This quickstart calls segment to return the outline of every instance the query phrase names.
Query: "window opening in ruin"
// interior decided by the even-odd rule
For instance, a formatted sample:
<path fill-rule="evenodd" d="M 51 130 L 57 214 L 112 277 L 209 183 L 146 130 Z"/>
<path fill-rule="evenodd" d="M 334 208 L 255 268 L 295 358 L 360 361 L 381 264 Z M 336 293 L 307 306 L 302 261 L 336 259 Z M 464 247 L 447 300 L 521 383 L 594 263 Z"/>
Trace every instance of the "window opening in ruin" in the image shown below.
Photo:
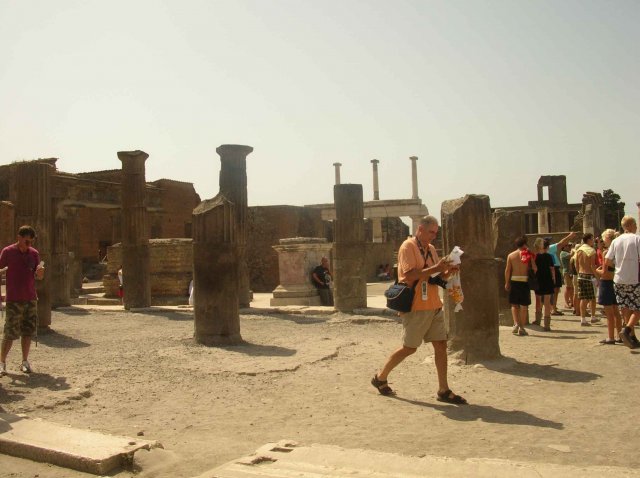
<path fill-rule="evenodd" d="M 544 201 L 548 201 L 549 199 L 549 186 L 543 186 L 542 189 L 542 200 Z"/>

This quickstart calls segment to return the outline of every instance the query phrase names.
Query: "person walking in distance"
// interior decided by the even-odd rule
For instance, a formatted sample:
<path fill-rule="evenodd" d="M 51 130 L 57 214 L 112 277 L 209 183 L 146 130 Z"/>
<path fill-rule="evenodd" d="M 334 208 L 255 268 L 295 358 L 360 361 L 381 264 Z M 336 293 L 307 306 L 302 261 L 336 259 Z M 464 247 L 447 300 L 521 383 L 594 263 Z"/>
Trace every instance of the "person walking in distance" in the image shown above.
<path fill-rule="evenodd" d="M 579 307 L 581 318 L 581 326 L 590 326 L 591 324 L 587 321 L 586 312 L 589 303 L 591 307 L 591 322 L 595 324 L 598 320 L 595 316 L 596 299 L 594 285 L 595 280 L 596 260 L 597 255 L 596 251 L 593 247 L 594 243 L 594 238 L 592 233 L 586 233 L 582 239 L 582 244 L 578 249 L 576 253 L 576 266 L 578 274 L 578 298 L 580 303 Z"/>
<path fill-rule="evenodd" d="M 37 297 L 35 285 L 35 279 L 41 280 L 44 276 L 44 265 L 40 260 L 39 252 L 31 246 L 36 238 L 35 230 L 31 226 L 25 225 L 19 228 L 16 243 L 6 247 L 0 252 L 0 268 L 7 268 L 6 277 L 6 314 L 0 353 L 0 375 L 7 374 L 6 360 L 14 340 L 21 337 L 22 359 L 20 370 L 25 373 L 31 373 L 32 369 L 28 359 L 32 337 L 37 334 Z"/>
<path fill-rule="evenodd" d="M 403 345 L 390 355 L 383 366 L 370 381 L 381 395 L 394 395 L 395 393 L 388 384 L 387 378 L 390 372 L 406 358 L 414 353 L 422 342 L 431 342 L 434 349 L 434 358 L 438 380 L 437 401 L 461 405 L 468 403 L 465 398 L 452 392 L 449 386 L 447 376 L 447 334 L 438 287 L 435 282 L 429 280 L 433 274 L 440 273 L 445 281 L 450 273 L 459 270 L 445 259 L 439 260 L 432 242 L 437 236 L 439 226 L 436 217 L 426 216 L 420 220 L 415 236 L 406 239 L 400 247 L 398 254 L 398 281 L 411 285 L 415 284 L 415 291 L 411 311 L 402 315 L 403 337 Z"/>

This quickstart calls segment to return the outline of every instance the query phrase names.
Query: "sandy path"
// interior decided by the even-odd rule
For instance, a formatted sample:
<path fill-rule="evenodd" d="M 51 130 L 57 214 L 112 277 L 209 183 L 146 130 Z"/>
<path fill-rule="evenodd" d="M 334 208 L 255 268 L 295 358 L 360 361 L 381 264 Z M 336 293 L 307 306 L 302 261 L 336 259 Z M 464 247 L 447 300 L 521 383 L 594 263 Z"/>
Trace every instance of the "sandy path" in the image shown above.
<path fill-rule="evenodd" d="M 45 336 L 31 354 L 36 373 L 29 377 L 16 372 L 18 349 L 10 353 L 9 376 L 0 378 L 0 410 L 11 413 L 22 413 L 77 427 L 130 436 L 143 432 L 146 439 L 159 440 L 166 449 L 137 454 L 137 476 L 190 477 L 254 450 L 265 443 L 289 437 L 303 444 L 320 443 L 414 455 L 499 458 L 564 464 L 640 466 L 635 438 L 640 356 L 623 346 L 599 346 L 605 327 L 581 328 L 575 316 L 553 321 L 554 333 L 544 333 L 532 327 L 530 337 L 514 337 L 508 328 L 501 328 L 502 360 L 475 366 L 450 364 L 450 381 L 454 390 L 466 396 L 472 405 L 460 408 L 435 401 L 436 380 L 431 347 L 423 347 L 392 373 L 390 384 L 398 390 L 398 398 L 380 397 L 368 382 L 377 367 L 399 343 L 400 325 L 387 318 L 335 315 L 319 317 L 242 315 L 242 335 L 249 345 L 233 348 L 206 348 L 192 344 L 193 323 L 190 313 L 165 312 L 157 315 L 119 312 L 53 312 L 54 335 Z M 0 455 L 0 476 L 80 477 L 86 474 Z M 119 471 L 118 478 L 133 476 L 132 471 Z"/>

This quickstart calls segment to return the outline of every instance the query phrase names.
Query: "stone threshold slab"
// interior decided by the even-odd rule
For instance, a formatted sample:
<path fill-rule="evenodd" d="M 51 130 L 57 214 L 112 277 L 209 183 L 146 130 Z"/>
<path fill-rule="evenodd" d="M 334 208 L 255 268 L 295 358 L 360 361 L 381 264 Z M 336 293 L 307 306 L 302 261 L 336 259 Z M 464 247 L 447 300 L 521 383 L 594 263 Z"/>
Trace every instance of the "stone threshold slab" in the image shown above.
<path fill-rule="evenodd" d="M 320 478 L 356 477 L 379 478 L 534 478 L 600 478 L 604 476 L 626 477 L 633 478 L 640 477 L 640 472 L 629 468 L 596 466 L 586 467 L 540 463 L 514 462 L 505 460 L 472 458 L 464 460 L 444 457 L 412 457 L 395 454 L 358 449 L 348 449 L 326 445 L 297 446 L 295 442 L 285 440 L 280 442 L 268 444 L 257 450 L 254 454 L 233 461 L 198 476 L 197 478 L 289 478 L 293 477 Z"/>
<path fill-rule="evenodd" d="M 101 433 L 73 428 L 37 419 L 30 419 L 26 416 L 0 413 L 0 453 L 40 462 L 47 463 L 84 472 L 100 475 L 106 474 L 116 468 L 131 464 L 135 452 L 140 449 L 163 448 L 159 442 L 121 436 L 106 435 Z"/>

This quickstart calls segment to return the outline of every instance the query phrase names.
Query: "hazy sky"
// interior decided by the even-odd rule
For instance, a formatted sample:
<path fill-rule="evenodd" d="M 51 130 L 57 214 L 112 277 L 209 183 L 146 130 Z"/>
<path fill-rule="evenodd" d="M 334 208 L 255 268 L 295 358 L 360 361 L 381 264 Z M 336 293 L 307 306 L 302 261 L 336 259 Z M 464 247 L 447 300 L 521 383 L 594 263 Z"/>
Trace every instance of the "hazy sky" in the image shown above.
<path fill-rule="evenodd" d="M 640 114 L 640 1 L 540 0 L 435 1 L 215 0 L 136 1 L 0 0 L 0 164 L 41 157 L 59 157 L 58 169 L 71 173 L 121 168 L 116 151 L 139 149 L 147 151 L 146 180 L 165 178 L 191 182 L 204 200 L 217 194 L 220 163 L 215 147 L 230 142 L 255 147 L 247 162 L 249 205 L 332 203 L 335 162 L 342 162 L 342 183 L 363 183 L 365 201 L 373 199 L 371 159 L 379 159 L 381 200 L 411 197 L 410 155 L 418 155 L 419 195 L 432 213 L 439 214 L 441 201 L 473 193 L 490 195 L 493 207 L 521 205 L 535 199 L 539 175 L 566 174 L 569 202 L 580 202 L 583 192 L 612 188 L 621 195 L 628 212 L 637 215 Z"/>

